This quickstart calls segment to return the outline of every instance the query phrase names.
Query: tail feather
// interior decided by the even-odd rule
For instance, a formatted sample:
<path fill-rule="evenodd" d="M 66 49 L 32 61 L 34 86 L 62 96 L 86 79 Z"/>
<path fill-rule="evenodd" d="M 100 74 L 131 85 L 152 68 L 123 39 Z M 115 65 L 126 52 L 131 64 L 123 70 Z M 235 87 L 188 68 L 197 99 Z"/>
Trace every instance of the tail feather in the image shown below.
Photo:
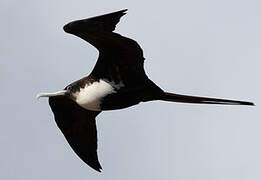
<path fill-rule="evenodd" d="M 233 100 L 221 99 L 214 98 L 202 97 L 191 96 L 176 94 L 165 92 L 163 97 L 162 100 L 167 101 L 177 102 L 186 103 L 191 103 L 208 104 L 215 104 L 232 105 L 247 105 L 254 106 L 254 103 L 250 102 L 242 101 Z"/>

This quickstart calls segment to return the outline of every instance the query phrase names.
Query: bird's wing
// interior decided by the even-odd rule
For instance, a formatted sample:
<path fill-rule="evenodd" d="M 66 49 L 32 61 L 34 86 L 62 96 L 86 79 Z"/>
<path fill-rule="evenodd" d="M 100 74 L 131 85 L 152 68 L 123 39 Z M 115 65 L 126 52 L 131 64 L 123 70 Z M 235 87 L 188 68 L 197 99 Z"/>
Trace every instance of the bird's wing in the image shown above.
<path fill-rule="evenodd" d="M 97 153 L 97 134 L 95 118 L 100 112 L 98 111 L 89 111 L 80 107 L 77 103 L 64 96 L 58 96 L 49 98 L 49 103 L 54 114 L 55 120 L 58 126 L 64 135 L 70 145 L 77 155 L 86 163 L 91 167 L 96 170 L 100 172 L 102 168 L 98 160 Z"/>
<path fill-rule="evenodd" d="M 111 79 L 117 83 L 117 81 L 128 82 L 129 85 L 135 84 L 136 86 L 139 84 L 144 84 L 144 82 L 147 78 L 143 67 L 144 63 L 143 51 L 136 41 L 113 32 L 115 29 L 116 25 L 120 20 L 121 17 L 125 14 L 127 10 L 122 10 L 120 11 L 103 15 L 81 20 L 71 22 L 64 26 L 65 32 L 75 35 L 85 40 L 91 44 L 99 50 L 99 57 L 97 62 L 91 74 L 92 75 L 97 78 L 106 78 L 109 80 Z"/>

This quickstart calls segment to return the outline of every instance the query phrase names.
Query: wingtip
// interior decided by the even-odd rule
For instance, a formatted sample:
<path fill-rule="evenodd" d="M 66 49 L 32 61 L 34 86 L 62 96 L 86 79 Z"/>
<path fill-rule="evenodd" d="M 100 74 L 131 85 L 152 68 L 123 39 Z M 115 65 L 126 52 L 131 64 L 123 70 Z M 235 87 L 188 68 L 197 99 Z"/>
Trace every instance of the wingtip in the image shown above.
<path fill-rule="evenodd" d="M 102 173 L 102 168 L 98 169 L 96 169 L 97 172 Z"/>
<path fill-rule="evenodd" d="M 115 12 L 125 12 L 129 10 L 126 8 L 118 11 Z"/>
<path fill-rule="evenodd" d="M 93 161 L 87 161 L 89 162 L 84 161 L 86 164 L 94 170 L 101 173 L 102 172 L 102 168 L 100 162 L 99 164 L 98 158 L 96 159 L 97 158 L 93 159 L 91 160 Z"/>
<path fill-rule="evenodd" d="M 124 9 L 117 11 L 116 11 L 108 14 L 122 14 L 122 16 L 126 14 L 127 14 L 128 9 Z"/>
<path fill-rule="evenodd" d="M 127 14 L 128 9 L 122 9 L 124 10 L 120 10 L 113 13 L 121 13 L 122 15 L 122 16 L 126 14 Z"/>
<path fill-rule="evenodd" d="M 96 167 L 91 166 L 93 169 L 100 173 L 102 172 L 102 167 L 99 165 L 100 166 Z"/>
<path fill-rule="evenodd" d="M 122 12 L 127 13 L 128 9 L 126 8 L 127 9 L 123 9 Z"/>

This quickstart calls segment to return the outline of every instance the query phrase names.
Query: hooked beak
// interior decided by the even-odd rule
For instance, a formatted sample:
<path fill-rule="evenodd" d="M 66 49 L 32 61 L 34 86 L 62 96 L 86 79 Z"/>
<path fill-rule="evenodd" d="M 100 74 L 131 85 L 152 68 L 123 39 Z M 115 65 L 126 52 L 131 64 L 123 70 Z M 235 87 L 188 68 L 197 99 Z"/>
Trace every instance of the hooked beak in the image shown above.
<path fill-rule="evenodd" d="M 58 96 L 65 95 L 67 91 L 65 90 L 60 90 L 62 91 L 58 91 L 53 93 L 41 93 L 37 94 L 36 98 L 38 99 L 42 97 L 49 97 Z"/>

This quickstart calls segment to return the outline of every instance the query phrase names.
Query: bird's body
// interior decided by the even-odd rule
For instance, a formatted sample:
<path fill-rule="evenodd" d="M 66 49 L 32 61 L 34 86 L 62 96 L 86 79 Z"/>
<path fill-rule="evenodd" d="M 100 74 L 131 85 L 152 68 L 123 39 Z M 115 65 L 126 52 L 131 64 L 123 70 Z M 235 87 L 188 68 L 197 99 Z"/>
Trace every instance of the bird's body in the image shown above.
<path fill-rule="evenodd" d="M 43 93 L 38 95 L 38 97 L 49 97 L 49 103 L 54 114 L 56 123 L 63 133 L 70 145 L 76 153 L 83 161 L 96 170 L 100 172 L 101 168 L 97 155 L 97 136 L 95 118 L 101 111 L 108 110 L 112 110 L 126 108 L 142 102 L 158 100 L 177 102 L 213 104 L 242 105 L 254 105 L 250 102 L 201 97 L 181 95 L 165 92 L 148 78 L 144 70 L 144 62 L 143 51 L 136 41 L 113 32 L 121 17 L 125 14 L 126 10 L 116 12 L 82 20 L 74 21 L 64 26 L 65 32 L 78 36 L 96 47 L 99 51 L 99 58 L 93 70 L 90 75 L 68 85 L 64 90 L 53 93 Z"/>
<path fill-rule="evenodd" d="M 67 86 L 66 88 L 79 87 L 73 90 L 72 97 L 78 105 L 79 105 L 83 108 L 90 110 L 97 111 L 108 110 L 112 110 L 125 108 L 139 103 L 147 101 L 160 99 L 160 97 L 165 93 L 161 89 L 148 79 L 145 80 L 144 83 L 138 86 L 128 87 L 121 81 L 116 82 L 112 80 L 111 81 L 107 79 L 103 78 L 94 80 L 96 78 L 89 76 L 85 78 L 75 82 Z"/>

